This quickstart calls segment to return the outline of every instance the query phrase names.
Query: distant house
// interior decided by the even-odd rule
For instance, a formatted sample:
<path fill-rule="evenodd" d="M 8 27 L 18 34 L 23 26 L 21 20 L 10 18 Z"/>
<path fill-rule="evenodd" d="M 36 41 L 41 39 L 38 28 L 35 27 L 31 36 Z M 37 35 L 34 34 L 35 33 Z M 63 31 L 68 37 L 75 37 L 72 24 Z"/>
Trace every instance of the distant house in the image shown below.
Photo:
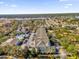
<path fill-rule="evenodd" d="M 0 23 L 0 27 L 3 26 L 3 23 Z"/>
<path fill-rule="evenodd" d="M 7 20 L 4 22 L 4 26 L 7 27 L 11 27 L 11 23 L 13 23 L 9 20 Z"/>
<path fill-rule="evenodd" d="M 31 33 L 31 34 L 28 41 L 27 42 L 27 46 L 30 47 L 35 47 L 35 42 L 34 37 L 35 33 Z"/>
<path fill-rule="evenodd" d="M 79 19 L 79 16 L 75 16 L 75 18 Z"/>
<path fill-rule="evenodd" d="M 15 45 L 16 41 L 16 39 L 15 38 L 11 38 L 1 44 L 1 46 L 11 45 Z"/>
<path fill-rule="evenodd" d="M 17 33 L 21 32 L 21 28 L 19 28 L 15 31 L 17 31 Z"/>
<path fill-rule="evenodd" d="M 62 25 L 62 27 L 71 28 L 71 29 L 76 28 L 79 26 L 75 24 L 67 24 L 69 25 L 66 24 L 64 25 Z"/>
<path fill-rule="evenodd" d="M 26 31 L 25 26 L 24 28 L 23 26 L 21 30 L 24 34 Z"/>

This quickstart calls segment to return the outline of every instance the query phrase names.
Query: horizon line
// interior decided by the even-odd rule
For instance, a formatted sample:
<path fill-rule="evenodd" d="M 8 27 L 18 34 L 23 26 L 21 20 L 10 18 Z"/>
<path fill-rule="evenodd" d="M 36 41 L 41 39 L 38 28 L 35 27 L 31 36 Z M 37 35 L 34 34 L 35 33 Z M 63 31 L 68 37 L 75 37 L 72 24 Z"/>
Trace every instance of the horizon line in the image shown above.
<path fill-rule="evenodd" d="M 35 15 L 33 14 L 39 14 L 37 15 L 42 14 L 79 14 L 79 12 L 59 12 L 55 13 L 20 13 L 10 14 L 6 13 L 4 14 L 0 14 L 1 15 L 33 15 L 31 14 Z"/>

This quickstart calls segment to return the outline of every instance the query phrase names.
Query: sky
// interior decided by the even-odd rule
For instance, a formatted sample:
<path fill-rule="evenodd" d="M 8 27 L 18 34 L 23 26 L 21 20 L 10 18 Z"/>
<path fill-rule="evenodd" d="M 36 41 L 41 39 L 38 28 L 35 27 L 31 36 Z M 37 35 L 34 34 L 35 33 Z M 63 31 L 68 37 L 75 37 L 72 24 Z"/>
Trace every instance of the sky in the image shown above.
<path fill-rule="evenodd" d="M 50 13 L 79 13 L 79 0 L 0 0 L 0 14 L 37 14 Z"/>

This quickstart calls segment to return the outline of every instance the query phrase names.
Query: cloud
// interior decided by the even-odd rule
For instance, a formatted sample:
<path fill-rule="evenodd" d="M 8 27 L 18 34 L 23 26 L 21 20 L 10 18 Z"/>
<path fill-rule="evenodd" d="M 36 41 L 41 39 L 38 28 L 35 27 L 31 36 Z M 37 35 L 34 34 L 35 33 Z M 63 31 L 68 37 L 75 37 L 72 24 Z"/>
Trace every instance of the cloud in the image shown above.
<path fill-rule="evenodd" d="M 5 6 L 10 6 L 7 4 L 5 4 Z"/>
<path fill-rule="evenodd" d="M 79 0 L 57 0 L 60 2 L 70 2 L 75 1 L 79 1 Z"/>
<path fill-rule="evenodd" d="M 18 6 L 14 4 L 12 5 L 10 6 L 12 7 L 16 7 Z"/>
<path fill-rule="evenodd" d="M 64 8 L 68 8 L 72 6 L 72 4 L 65 4 Z"/>
<path fill-rule="evenodd" d="M 67 1 L 69 0 L 59 0 L 60 2 Z"/>
<path fill-rule="evenodd" d="M 64 6 L 64 8 L 69 8 L 69 6 Z"/>
<path fill-rule="evenodd" d="M 64 4 L 68 6 L 72 6 L 72 4 Z"/>
<path fill-rule="evenodd" d="M 0 4 L 4 4 L 4 2 L 0 1 Z"/>

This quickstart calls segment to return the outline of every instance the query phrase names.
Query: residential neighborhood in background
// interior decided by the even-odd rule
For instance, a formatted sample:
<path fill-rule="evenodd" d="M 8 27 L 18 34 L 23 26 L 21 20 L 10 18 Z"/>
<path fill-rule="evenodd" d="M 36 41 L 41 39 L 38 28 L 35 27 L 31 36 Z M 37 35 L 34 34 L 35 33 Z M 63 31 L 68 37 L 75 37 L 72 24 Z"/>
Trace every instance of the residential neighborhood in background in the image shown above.
<path fill-rule="evenodd" d="M 21 15 L 0 15 L 0 58 L 3 59 L 1 58 L 10 59 L 16 59 L 14 58 L 19 59 L 79 59 L 79 14 L 77 13 L 72 13 L 74 14 L 70 13 L 72 14 L 39 14 L 31 15 L 33 14 Z"/>

